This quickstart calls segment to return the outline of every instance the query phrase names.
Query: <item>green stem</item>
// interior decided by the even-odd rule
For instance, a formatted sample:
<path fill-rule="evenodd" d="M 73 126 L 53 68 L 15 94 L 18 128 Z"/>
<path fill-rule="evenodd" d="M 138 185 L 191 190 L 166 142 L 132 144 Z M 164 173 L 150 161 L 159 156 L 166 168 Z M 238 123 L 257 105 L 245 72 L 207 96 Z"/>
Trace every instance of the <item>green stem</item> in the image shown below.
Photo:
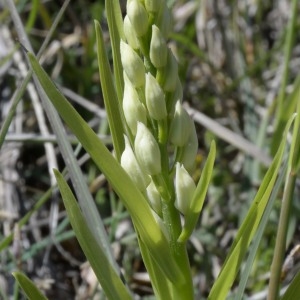
<path fill-rule="evenodd" d="M 282 202 L 282 207 L 279 222 L 275 248 L 274 255 L 271 268 L 271 272 L 269 286 L 268 300 L 274 300 L 278 299 L 278 295 L 280 284 L 280 279 L 282 266 L 284 255 L 286 248 L 286 240 L 289 218 L 292 199 L 296 178 L 295 173 L 291 171 L 287 179 L 287 183 L 285 189 Z"/>
<path fill-rule="evenodd" d="M 189 299 L 193 299 L 193 287 L 189 261 L 186 249 L 186 243 L 178 243 L 177 240 L 182 230 L 180 216 L 178 211 L 174 206 L 173 201 L 167 203 L 165 202 L 162 203 L 162 210 L 164 222 L 167 228 L 169 235 L 169 242 L 171 254 L 174 258 L 178 265 L 181 272 L 184 276 L 185 280 L 183 283 L 174 283 L 173 288 L 174 291 L 172 299 L 183 299 L 187 300 Z"/>

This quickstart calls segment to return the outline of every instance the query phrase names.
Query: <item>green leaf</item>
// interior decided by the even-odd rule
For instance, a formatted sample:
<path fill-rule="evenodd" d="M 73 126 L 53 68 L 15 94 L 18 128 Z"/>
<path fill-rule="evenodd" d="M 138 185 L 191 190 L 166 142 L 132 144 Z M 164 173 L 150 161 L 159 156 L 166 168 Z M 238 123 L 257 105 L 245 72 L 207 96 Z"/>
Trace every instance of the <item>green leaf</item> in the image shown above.
<path fill-rule="evenodd" d="M 243 299 L 244 291 L 245 290 L 248 278 L 254 264 L 255 257 L 262 237 L 270 216 L 272 209 L 277 198 L 277 195 L 281 187 L 285 177 L 287 168 L 287 161 L 285 161 L 284 165 L 280 172 L 280 174 L 273 189 L 269 200 L 256 233 L 253 240 L 252 244 L 249 250 L 248 258 L 243 267 L 243 270 L 240 279 L 238 289 L 235 296 L 235 300 Z"/>
<path fill-rule="evenodd" d="M 31 300 L 47 300 L 47 299 L 31 280 L 24 274 L 20 272 L 14 272 L 13 275 L 18 282 L 21 287 L 25 293 L 27 297 Z"/>
<path fill-rule="evenodd" d="M 290 127 L 294 119 L 294 115 L 289 121 L 285 129 L 281 144 L 273 161 L 264 178 L 245 219 L 239 230 L 232 246 L 223 266 L 218 278 L 213 286 L 209 295 L 208 299 L 219 300 L 225 299 L 229 290 L 232 285 L 237 274 L 245 254 L 248 250 L 249 245 L 258 227 L 267 204 L 279 171 L 285 147 L 287 134 Z"/>
<path fill-rule="evenodd" d="M 117 93 L 120 104 L 121 104 L 121 100 L 123 95 L 124 84 L 123 77 L 123 70 L 121 62 L 120 49 L 120 39 L 125 40 L 125 36 L 123 30 L 123 22 L 120 4 L 119 0 L 106 0 L 105 3 L 107 18 L 109 29 L 110 36 L 110 40 L 112 45 L 113 60 L 114 72 L 115 81 Z"/>
<path fill-rule="evenodd" d="M 61 116 L 78 139 L 98 167 L 103 172 L 115 191 L 121 199 L 129 212 L 141 238 L 149 250 L 152 256 L 171 282 L 181 282 L 185 280 L 183 275 L 176 262 L 170 254 L 169 244 L 164 234 L 161 230 L 152 213 L 147 201 L 141 193 L 136 187 L 128 175 L 112 155 L 94 132 L 59 91 L 39 64 L 33 54 L 28 53 L 29 60 L 36 75 L 47 95 Z"/>
<path fill-rule="evenodd" d="M 281 299 L 282 300 L 294 300 L 299 298 L 300 292 L 300 272 L 298 272 L 296 276 L 294 278 L 292 282 L 289 286 L 285 293 Z"/>
<path fill-rule="evenodd" d="M 124 149 L 124 128 L 123 124 L 126 124 L 121 120 L 124 120 L 122 113 L 120 102 L 119 102 L 110 68 L 108 59 L 106 54 L 104 41 L 100 25 L 96 20 L 95 23 L 97 45 L 98 64 L 99 68 L 100 80 L 107 116 L 112 138 L 113 144 L 118 162 Z"/>
<path fill-rule="evenodd" d="M 190 206 L 189 211 L 185 218 L 185 223 L 182 231 L 178 239 L 178 242 L 185 242 L 190 236 L 195 227 L 200 213 L 202 209 L 205 198 L 211 177 L 213 172 L 213 168 L 216 154 L 216 146 L 214 141 L 212 141 L 209 154 L 208 156 L 199 181 Z"/>
<path fill-rule="evenodd" d="M 69 187 L 61 174 L 56 170 L 54 170 L 57 181 L 70 222 L 80 245 L 95 273 L 106 295 L 110 299 L 118 299 L 123 300 L 132 298 L 122 281 L 119 275 L 115 271 L 102 248 L 98 244 L 89 228 L 75 199 Z"/>

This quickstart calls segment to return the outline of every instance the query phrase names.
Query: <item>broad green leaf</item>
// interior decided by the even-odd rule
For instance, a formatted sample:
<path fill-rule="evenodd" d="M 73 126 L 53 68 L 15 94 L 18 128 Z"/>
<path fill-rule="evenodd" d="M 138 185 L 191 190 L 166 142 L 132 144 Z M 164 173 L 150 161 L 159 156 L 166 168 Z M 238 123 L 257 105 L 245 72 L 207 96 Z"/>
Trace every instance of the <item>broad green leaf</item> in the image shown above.
<path fill-rule="evenodd" d="M 185 217 L 186 220 L 182 232 L 178 238 L 178 242 L 185 242 L 189 237 L 194 229 L 203 206 L 204 201 L 212 174 L 216 153 L 216 146 L 214 141 L 212 141 L 209 154 L 208 156 L 199 181 L 189 209 L 190 213 Z"/>
<path fill-rule="evenodd" d="M 110 68 L 108 59 L 106 54 L 104 41 L 100 25 L 96 20 L 95 23 L 97 45 L 98 65 L 99 67 L 100 81 L 108 120 L 114 148 L 118 162 L 124 149 L 124 128 L 122 120 L 125 117 L 122 117 L 122 112 L 120 102 L 119 102 Z"/>
<path fill-rule="evenodd" d="M 13 275 L 18 282 L 21 287 L 25 293 L 29 300 L 48 300 L 30 279 L 24 274 L 20 272 L 14 272 Z"/>
<path fill-rule="evenodd" d="M 281 300 L 294 300 L 299 298 L 300 292 L 300 272 L 298 272 L 296 276 L 294 278 L 292 282 L 289 286 L 285 293 L 282 297 Z"/>
<path fill-rule="evenodd" d="M 255 233 L 260 222 L 276 180 L 282 160 L 286 142 L 287 133 L 294 119 L 294 115 L 289 121 L 286 127 L 280 146 L 274 159 L 263 180 L 244 221 L 239 230 L 232 246 L 223 266 L 218 278 L 214 284 L 208 298 L 214 300 L 222 300 L 226 298 L 229 290 L 232 285 L 237 274 L 245 254 L 248 250 L 249 245 Z"/>
<path fill-rule="evenodd" d="M 184 281 L 184 276 L 178 267 L 176 262 L 170 254 L 169 245 L 167 240 L 164 234 L 161 230 L 152 213 L 147 201 L 141 193 L 136 187 L 128 175 L 108 150 L 95 133 L 76 111 L 66 99 L 59 91 L 39 64 L 32 53 L 27 53 L 32 67 L 37 77 L 49 98 L 63 119 L 76 136 L 82 145 L 102 172 L 103 172 L 115 191 L 121 199 L 129 212 L 141 238 L 149 250 L 152 256 L 156 261 L 170 281 L 178 283 Z"/>
<path fill-rule="evenodd" d="M 118 299 L 123 300 L 132 298 L 122 281 L 119 275 L 115 271 L 102 248 L 98 244 L 89 228 L 75 199 L 68 185 L 61 174 L 56 169 L 54 171 L 63 200 L 70 222 L 80 245 L 95 273 L 107 297 L 113 300 Z"/>

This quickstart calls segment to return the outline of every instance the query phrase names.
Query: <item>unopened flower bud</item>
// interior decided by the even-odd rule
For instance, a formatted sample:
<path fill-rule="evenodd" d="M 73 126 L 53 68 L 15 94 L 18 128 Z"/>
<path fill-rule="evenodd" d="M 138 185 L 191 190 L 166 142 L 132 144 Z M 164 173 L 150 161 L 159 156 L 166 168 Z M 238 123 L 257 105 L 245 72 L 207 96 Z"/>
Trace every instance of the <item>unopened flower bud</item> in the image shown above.
<path fill-rule="evenodd" d="M 137 37 L 142 37 L 147 32 L 148 28 L 148 15 L 146 10 L 142 3 L 141 3 L 137 0 L 131 0 L 127 7 L 127 14 L 129 18 L 136 33 Z"/>
<path fill-rule="evenodd" d="M 160 31 L 160 30 L 156 25 L 152 25 L 152 35 L 150 45 L 150 59 L 153 65 L 157 68 L 161 68 L 165 66 L 167 64 L 168 50 L 165 39 L 164 38 Z"/>
<path fill-rule="evenodd" d="M 121 59 L 123 68 L 127 75 L 133 86 L 137 88 L 143 86 L 145 83 L 145 68 L 142 60 L 136 52 L 127 44 L 121 40 L 120 50 L 121 52 Z"/>
<path fill-rule="evenodd" d="M 163 36 L 167 39 L 170 33 L 171 29 L 171 13 L 164 0 L 164 3 L 162 3 L 160 10 L 158 14 L 157 26 L 159 27 Z"/>
<path fill-rule="evenodd" d="M 183 149 L 183 153 L 182 157 L 181 162 L 184 166 L 187 171 L 192 172 L 195 166 L 195 159 L 197 154 L 198 148 L 198 139 L 196 130 L 194 122 L 192 122 L 192 129 L 187 142 Z"/>
<path fill-rule="evenodd" d="M 174 55 L 170 49 L 169 48 L 168 55 L 167 64 L 165 70 L 165 75 L 164 85 L 163 87 L 165 91 L 171 92 L 175 91 L 177 82 L 178 80 L 178 64 L 176 59 Z"/>
<path fill-rule="evenodd" d="M 178 162 L 176 165 L 175 187 L 176 196 L 175 203 L 175 207 L 185 216 L 188 212 L 189 207 L 195 191 L 196 190 L 196 186 L 192 178 L 182 165 L 181 166 Z"/>
<path fill-rule="evenodd" d="M 129 18 L 127 14 L 124 19 L 123 27 L 125 36 L 128 43 L 134 50 L 139 49 L 139 42 L 136 35 Z"/>
<path fill-rule="evenodd" d="M 146 109 L 142 103 L 140 102 L 137 91 L 135 89 L 131 84 L 131 83 L 126 80 L 125 81 L 124 91 L 123 102 L 123 109 L 125 118 L 128 125 L 133 135 L 136 135 L 137 129 L 137 122 L 141 122 L 145 124 L 146 124 L 147 120 L 147 114 Z"/>
<path fill-rule="evenodd" d="M 192 121 L 190 117 L 186 111 L 182 106 L 182 105 L 179 100 L 178 100 L 175 107 L 175 112 L 174 117 L 171 124 L 170 135 L 170 140 L 175 146 L 182 147 L 186 144 L 192 129 Z"/>
<path fill-rule="evenodd" d="M 146 76 L 146 82 L 145 91 L 146 103 L 147 107 L 150 117 L 154 119 L 155 120 L 160 120 L 166 117 L 167 115 L 166 105 L 165 98 L 163 91 L 160 86 L 156 80 L 151 74 L 152 73 L 147 73 Z"/>
<path fill-rule="evenodd" d="M 161 172 L 161 156 L 158 144 L 152 134 L 146 126 L 142 122 L 138 122 L 137 130 L 137 134 L 135 140 L 134 146 L 137 159 L 142 168 L 145 169 L 146 173 L 150 175 L 155 175 Z"/>
<path fill-rule="evenodd" d="M 147 196 L 151 206 L 154 211 L 159 215 L 161 215 L 162 211 L 161 201 L 161 197 L 154 183 L 151 181 L 146 190 Z"/>
<path fill-rule="evenodd" d="M 163 1 L 159 0 L 145 0 L 145 6 L 147 11 L 153 13 L 158 12 L 160 9 L 162 5 L 161 5 Z"/>
<path fill-rule="evenodd" d="M 173 115 L 175 111 L 175 107 L 178 100 L 181 101 L 183 98 L 183 92 L 181 82 L 178 76 L 177 75 L 177 80 L 176 87 L 169 101 L 170 101 L 169 105 L 168 106 L 168 113 L 171 115 Z"/>
<path fill-rule="evenodd" d="M 150 176 L 146 175 L 144 171 L 139 164 L 137 160 L 131 147 L 127 137 L 125 135 L 125 148 L 121 156 L 121 165 L 123 168 L 128 174 L 137 187 L 140 191 L 145 191 L 147 187 L 150 182 Z"/>

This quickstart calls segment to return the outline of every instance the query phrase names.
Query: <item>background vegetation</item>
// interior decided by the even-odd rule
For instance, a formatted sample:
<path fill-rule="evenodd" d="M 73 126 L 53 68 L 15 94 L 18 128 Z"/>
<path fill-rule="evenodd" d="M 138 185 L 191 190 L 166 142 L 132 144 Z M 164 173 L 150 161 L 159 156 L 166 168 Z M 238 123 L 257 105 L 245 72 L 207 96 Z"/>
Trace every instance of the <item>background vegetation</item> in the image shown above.
<path fill-rule="evenodd" d="M 199 223 L 188 245 L 195 287 L 200 290 L 203 296 L 207 295 L 225 259 L 226 254 L 268 167 L 282 137 L 280 122 L 293 110 L 299 98 L 295 96 L 299 87 L 299 38 L 296 34 L 299 28 L 299 18 L 293 16 L 297 9 L 297 1 L 168 1 L 173 5 L 174 31 L 170 38 L 170 44 L 177 56 L 184 92 L 184 99 L 196 121 L 200 148 L 197 158 L 198 167 L 194 174 L 195 182 L 199 177 L 200 167 L 207 154 L 211 139 L 217 140 L 217 156 L 213 178 Z M 34 86 L 29 84 L 22 100 L 18 106 L 0 154 L 0 200 L 1 236 L 0 298 L 8 299 L 8 295 L 14 295 L 16 299 L 22 299 L 11 273 L 16 270 L 24 271 L 51 299 L 96 299 L 101 293 L 71 229 L 57 189 L 48 189 L 55 183 L 52 168 L 56 167 L 62 170 L 64 165 L 47 120 L 43 116 Z M 64 12 L 54 33 L 42 56 L 43 66 L 73 105 L 110 147 L 110 139 L 102 99 L 95 48 L 96 41 L 93 19 L 99 20 L 103 29 L 107 28 L 103 1 L 89 1 L 77 0 L 70 3 Z M 105 223 L 114 254 L 129 279 L 131 289 L 139 296 L 144 297 L 153 293 L 141 259 L 134 233 L 126 211 L 101 174 L 86 154 L 78 147 L 74 138 L 70 135 L 79 161 L 94 199 Z M 11 12 L 4 1 L 0 16 L 0 87 L 1 128 L 7 116 L 13 94 L 26 74 L 26 58 L 16 39 L 16 32 L 11 20 Z M 250 299 L 264 299 L 269 278 L 281 203 L 282 190 L 278 196 L 253 265 L 246 292 Z M 57 1 L 17 1 L 17 8 L 26 29 L 34 51 L 38 52 L 63 2 Z M 285 278 L 284 284 L 288 283 L 297 269 L 299 232 L 298 220 L 300 213 L 299 180 L 293 198 L 288 234 L 287 255 L 296 248 L 292 267 Z M 30 217 L 21 229 L 14 224 L 29 213 Z M 107 52 L 111 51 L 107 42 Z M 104 37 L 109 42 L 108 34 Z"/>

